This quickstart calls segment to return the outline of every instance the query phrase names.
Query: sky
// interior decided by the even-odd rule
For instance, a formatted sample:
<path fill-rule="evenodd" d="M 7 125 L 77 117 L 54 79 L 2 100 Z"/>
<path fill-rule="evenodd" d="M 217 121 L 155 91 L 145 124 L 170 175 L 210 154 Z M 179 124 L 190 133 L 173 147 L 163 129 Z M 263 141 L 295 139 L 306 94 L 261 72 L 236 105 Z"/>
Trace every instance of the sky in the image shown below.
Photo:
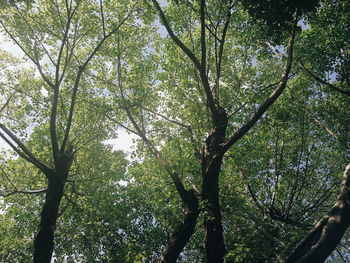
<path fill-rule="evenodd" d="M 114 151 L 119 150 L 120 150 L 124 151 L 127 155 L 129 158 L 132 151 L 135 144 L 134 144 L 133 140 L 134 140 L 138 138 L 136 135 L 132 134 L 130 134 L 123 129 L 119 128 L 117 134 L 118 132 L 118 136 L 117 138 L 108 140 L 103 143 L 105 143 L 112 146 Z"/>

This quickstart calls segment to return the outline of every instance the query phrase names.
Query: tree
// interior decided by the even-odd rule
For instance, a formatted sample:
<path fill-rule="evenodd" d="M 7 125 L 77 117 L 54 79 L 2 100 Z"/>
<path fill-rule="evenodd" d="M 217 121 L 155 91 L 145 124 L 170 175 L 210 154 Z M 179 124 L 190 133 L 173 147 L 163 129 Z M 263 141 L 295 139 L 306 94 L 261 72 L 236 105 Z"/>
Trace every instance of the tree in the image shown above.
<path fill-rule="evenodd" d="M 201 162 L 202 186 L 200 193 L 207 219 L 204 219 L 207 233 L 206 237 L 207 259 L 214 262 L 221 261 L 225 252 L 222 230 L 220 208 L 218 194 L 218 176 L 224 154 L 247 133 L 279 96 L 285 87 L 291 69 L 293 41 L 296 29 L 295 24 L 289 47 L 283 55 L 287 60 L 282 77 L 278 82 L 278 87 L 265 102 L 259 103 L 248 121 L 244 121 L 241 127 L 227 139 L 226 128 L 230 127 L 227 122 L 225 109 L 220 106 L 220 100 L 227 103 L 228 95 L 219 97 L 220 93 L 225 93 L 224 88 L 219 91 L 220 81 L 225 78 L 221 76 L 221 69 L 226 68 L 221 65 L 222 54 L 230 19 L 233 14 L 232 7 L 229 2 L 224 12 L 221 4 L 215 9 L 215 4 L 201 1 L 201 4 L 186 2 L 168 3 L 167 7 L 168 13 L 167 17 L 158 2 L 152 1 L 159 14 L 160 18 L 174 44 L 186 55 L 194 65 L 196 76 L 191 78 L 199 80 L 203 90 L 196 91 L 191 95 L 195 94 L 203 101 L 206 108 L 204 115 L 208 116 L 213 128 L 205 140 L 206 144 L 205 151 L 201 152 L 200 147 L 194 144 L 196 155 Z M 180 196 L 184 187 L 179 173 L 174 171 L 174 164 L 169 163 L 149 139 L 150 131 L 143 130 L 148 126 L 152 127 L 149 120 L 145 121 L 147 111 L 154 115 L 164 119 L 170 123 L 175 124 L 187 130 L 191 133 L 194 129 L 180 113 L 181 107 L 177 108 L 177 112 L 172 116 L 157 113 L 157 108 L 150 109 L 139 103 L 135 103 L 128 97 L 125 109 L 131 123 L 134 128 L 133 132 L 139 135 L 164 167 L 172 177 Z M 177 94 L 172 98 L 177 98 L 182 103 L 188 103 L 179 97 L 191 93 L 188 89 L 189 82 L 186 89 L 181 90 L 181 81 L 190 75 L 182 74 L 176 82 Z M 266 212 L 275 220 L 283 220 L 288 223 L 299 224 L 288 219 L 283 214 L 272 206 Z M 184 63 L 178 63 L 182 60 L 178 58 L 174 62 L 173 72 L 178 72 L 180 68 L 184 69 L 188 66 Z M 219 22 L 215 25 L 215 18 L 210 12 L 210 5 L 215 12 L 221 7 L 223 12 L 219 18 Z M 207 55 L 208 35 L 214 38 L 211 43 L 215 43 L 209 51 L 214 54 L 212 60 Z M 315 10 L 316 1 L 313 7 L 308 6 L 305 10 L 299 9 L 297 14 L 302 15 L 304 11 Z M 168 60 L 174 58 L 175 54 L 173 50 L 169 50 Z M 162 99 L 172 92 L 168 90 L 162 90 Z M 319 205 L 321 205 L 327 196 L 320 194 Z M 192 143 L 202 141 L 187 135 Z M 266 77 L 254 80 L 259 83 L 270 79 Z M 174 73 L 172 73 L 170 85 L 174 85 Z M 132 113 L 131 108 L 142 108 L 137 112 Z M 219 30 L 223 30 L 222 39 L 220 39 Z M 181 198 L 186 208 L 186 198 Z M 274 48 L 278 56 L 282 53 Z M 180 231 L 173 232 L 181 237 Z M 172 108 L 174 104 L 175 99 L 171 99 Z M 270 85 L 266 84 L 267 88 L 272 87 L 271 80 Z M 197 27 L 188 25 L 191 23 L 199 26 Z M 138 116 L 139 124 L 133 114 Z M 174 255 L 173 260 L 178 256 L 179 252 Z M 186 240 L 182 246 L 187 242 L 188 237 L 181 240 Z M 300 195 L 294 192 L 291 196 Z M 206 23 L 206 15 L 210 23 Z M 303 186 L 295 186 L 300 190 Z M 205 119 L 202 123 L 209 123 Z M 174 26 L 178 32 L 173 31 Z M 213 82 L 210 86 L 209 79 Z M 163 71 L 169 71 L 168 67 Z M 185 39 L 181 41 L 180 36 Z M 291 197 L 290 202 L 295 198 Z M 271 79 L 271 74 L 267 74 Z M 291 10 L 295 9 L 294 5 Z M 177 12 L 181 12 L 180 16 Z"/>
<path fill-rule="evenodd" d="M 20 48 L 27 58 L 35 67 L 41 79 L 40 86 L 33 86 L 34 90 L 42 89 L 48 93 L 50 100 L 45 106 L 50 108 L 50 110 L 39 108 L 45 117 L 43 122 L 47 124 L 45 136 L 51 143 L 44 145 L 49 148 L 51 154 L 44 159 L 38 157 L 42 154 L 26 146 L 24 140 L 18 137 L 11 129 L 11 122 L 1 122 L 0 126 L 1 130 L 0 136 L 19 156 L 39 169 L 46 178 L 47 184 L 45 191 L 45 201 L 41 210 L 39 227 L 35 237 L 34 246 L 34 262 L 50 262 L 52 257 L 54 242 L 54 235 L 61 200 L 64 194 L 64 190 L 76 153 L 81 145 L 73 145 L 73 140 L 71 135 L 74 125 L 73 118 L 78 94 L 84 81 L 82 75 L 105 41 L 117 32 L 133 11 L 133 7 L 120 15 L 124 15 L 119 24 L 105 23 L 110 18 L 103 11 L 103 3 L 82 3 L 82 1 L 63 1 L 57 2 L 45 1 L 38 3 L 20 4 L 11 4 L 12 7 L 2 11 L 1 20 L 2 29 L 13 42 Z M 10 99 L 2 106 L 3 110 L 10 105 Z M 88 24 L 87 20 L 95 20 L 96 24 Z M 21 130 L 29 129 L 28 125 Z M 96 15 L 95 10 L 100 10 Z M 75 127 L 78 132 L 80 127 Z"/>
<path fill-rule="evenodd" d="M 116 8 L 113 2 L 81 3 L 71 23 L 86 30 L 66 71 L 59 97 L 59 117 L 68 111 L 68 120 L 58 117 L 65 129 L 57 128 L 59 154 L 66 136 L 73 89 L 66 89 L 81 73 L 81 80 L 69 140 L 74 152 L 84 146 L 79 152 L 67 178 L 60 220 L 67 225 L 57 232 L 57 258 L 62 261 L 95 261 L 224 262 L 285 262 L 323 262 L 332 252 L 343 236 L 349 222 L 347 218 L 347 169 L 341 192 L 333 209 L 324 217 L 336 194 L 339 182 L 338 176 L 349 161 L 348 82 L 348 1 L 311 1 L 307 4 L 293 1 L 243 1 L 153 1 L 136 2 L 136 13 L 108 39 L 90 61 L 86 69 L 79 68 L 80 62 L 89 57 L 90 43 L 100 43 L 115 26 L 123 23 L 128 8 L 122 0 Z M 47 143 L 52 125 L 47 117 L 52 108 L 49 98 L 39 88 L 30 92 L 31 97 L 4 87 L 2 112 L 9 117 L 16 113 L 20 121 L 16 123 L 7 120 L 6 127 L 11 127 L 12 134 L 30 133 L 22 137 L 31 153 L 52 166 L 57 164 L 52 156 L 53 146 Z M 15 183 L 11 174 L 22 170 L 26 161 L 5 156 L 3 173 L 8 196 L 4 205 L 7 212 L 3 217 L 11 230 L 16 226 L 15 215 L 20 213 L 10 203 L 15 202 L 27 207 L 40 207 L 40 196 L 28 202 L 11 194 L 34 189 L 47 191 L 38 174 L 25 176 L 34 179 L 35 185 L 23 179 Z M 125 168 L 122 153 L 111 154 L 99 141 L 115 135 L 120 128 L 139 136 L 134 160 L 125 171 L 110 167 L 113 163 Z M 41 87 L 42 80 L 28 70 L 15 76 L 10 71 L 4 80 L 23 92 L 23 87 L 30 79 L 33 87 Z M 21 119 L 35 113 L 41 116 L 33 122 L 32 132 Z M 23 219 L 30 234 L 35 224 L 32 219 Z M 43 75 L 50 81 L 52 71 L 41 66 Z M 21 112 L 13 107 L 21 98 L 23 107 Z M 42 52 L 63 41 L 47 45 L 41 45 Z M 74 228 L 76 232 L 71 241 L 64 240 Z M 50 62 L 48 58 L 36 60 L 42 66 Z M 99 171 L 108 176 L 101 178 L 93 176 Z M 32 101 L 44 102 L 51 107 L 43 107 Z M 321 221 L 307 234 L 312 225 L 322 217 Z M 104 132 L 95 141 L 96 130 Z M 120 177 L 111 179 L 117 169 Z M 29 41 L 21 30 L 22 41 Z M 333 236 L 326 230 L 334 226 Z M 338 246 L 339 258 L 344 251 Z M 5 133 L 2 137 L 13 143 Z M 26 255 L 17 255 L 21 261 Z M 21 241 L 23 250 L 28 247 Z"/>
<path fill-rule="evenodd" d="M 188 77 L 195 81 L 198 80 L 198 90 L 193 92 L 202 102 L 201 109 L 204 115 L 208 117 L 204 122 L 211 127 L 207 135 L 202 134 L 197 137 L 193 135 L 194 126 L 188 125 L 185 116 L 177 115 L 173 118 L 157 113 L 157 108 L 148 107 L 140 98 L 140 94 L 130 89 L 125 92 L 129 77 L 121 77 L 121 62 L 119 58 L 117 87 L 122 101 L 120 107 L 124 108 L 132 127 L 124 127 L 140 136 L 145 144 L 170 176 L 184 205 L 185 217 L 183 222 L 175 231 L 164 251 L 160 261 L 169 262 L 175 262 L 194 231 L 198 214 L 198 198 L 195 193 L 198 186 L 187 191 L 179 173 L 157 148 L 149 137 L 148 127 L 152 128 L 153 124 L 149 119 L 145 120 L 150 114 L 164 119 L 169 122 L 187 130 L 187 135 L 195 151 L 195 158 L 200 162 L 201 190 L 197 193 L 201 198 L 201 205 L 204 212 L 205 240 L 208 262 L 222 262 L 225 254 L 219 199 L 219 174 L 225 153 L 243 136 L 247 133 L 281 94 L 286 86 L 292 62 L 292 57 L 295 34 L 295 25 L 292 31 L 287 50 L 287 59 L 282 71 L 282 75 L 276 84 L 267 87 L 277 86 L 252 115 L 240 128 L 235 131 L 229 130 L 227 111 L 230 106 L 226 104 L 228 98 L 222 94 L 228 93 L 230 89 L 220 88 L 221 80 L 230 76 L 222 74 L 227 62 L 224 52 L 225 41 L 234 41 L 231 39 L 227 40 L 226 35 L 232 32 L 229 26 L 232 14 L 236 6 L 230 1 L 224 4 L 209 3 L 210 9 L 204 0 L 199 4 L 188 7 L 188 3 L 180 4 L 168 4 L 169 10 L 176 12 L 182 12 L 186 9 L 187 14 L 194 18 L 198 27 L 192 30 L 200 33 L 193 34 L 190 27 L 188 33 L 192 38 L 199 37 L 192 42 L 193 47 L 189 48 L 190 43 L 184 43 L 174 31 L 158 2 L 153 0 L 154 6 L 159 13 L 160 19 L 165 26 L 169 35 L 173 42 L 189 59 L 195 68 L 186 63 L 186 67 L 192 68 L 196 74 Z M 203 150 L 195 144 L 202 140 L 202 135 L 206 136 Z M 171 93 L 166 89 L 159 92 L 158 96 Z M 139 82 L 142 85 L 152 85 L 148 80 Z M 186 21 L 182 26 L 186 29 L 191 26 Z M 184 96 L 179 89 L 177 95 Z M 208 26 L 206 21 L 211 21 Z M 131 79 L 131 83 L 136 81 Z M 146 95 L 151 97 L 156 95 Z M 220 104 L 225 104 L 226 108 Z M 180 79 L 186 76 L 182 75 Z"/>

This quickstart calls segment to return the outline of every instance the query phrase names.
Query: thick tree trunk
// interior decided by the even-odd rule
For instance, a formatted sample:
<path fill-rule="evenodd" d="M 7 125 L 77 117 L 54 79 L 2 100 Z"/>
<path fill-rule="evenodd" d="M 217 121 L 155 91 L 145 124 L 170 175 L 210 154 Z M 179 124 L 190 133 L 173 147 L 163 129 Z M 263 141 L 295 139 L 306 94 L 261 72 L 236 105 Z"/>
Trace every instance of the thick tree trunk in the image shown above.
<path fill-rule="evenodd" d="M 285 263 L 323 263 L 340 242 L 345 232 L 350 224 L 350 163 L 345 170 L 341 190 L 337 198 L 337 201 L 329 213 L 317 223 L 313 229 L 308 234 L 291 253 Z"/>
<path fill-rule="evenodd" d="M 205 183 L 206 187 L 203 188 L 202 199 L 206 207 L 206 210 L 204 218 L 205 238 L 205 242 L 207 261 L 209 263 L 218 263 L 223 262 L 223 259 L 226 252 L 224 242 L 223 236 L 222 217 L 220 208 L 219 197 L 218 174 L 213 173 L 206 175 Z M 221 163 L 221 159 L 214 162 Z"/>
<path fill-rule="evenodd" d="M 218 114 L 214 119 L 215 126 L 210 133 L 206 141 L 206 148 L 205 155 L 202 162 L 202 174 L 203 178 L 202 191 L 202 198 L 205 208 L 204 218 L 205 238 L 205 242 L 207 261 L 209 263 L 219 263 L 223 262 L 223 259 L 226 252 L 224 243 L 222 222 L 222 218 L 219 200 L 219 175 L 223 158 L 222 151 L 222 145 L 225 140 L 225 136 L 227 125 L 227 119 L 226 112 L 221 107 Z"/>
<path fill-rule="evenodd" d="M 184 219 L 183 221 L 172 234 L 167 244 L 163 250 L 162 255 L 158 262 L 161 263 L 175 263 L 186 245 L 191 237 L 195 231 L 196 222 L 199 214 L 198 203 L 198 199 L 195 195 L 195 191 L 191 190 L 186 192 L 188 197 L 184 209 Z"/>
<path fill-rule="evenodd" d="M 40 223 L 39 228 L 35 237 L 34 244 L 34 256 L 33 263 L 50 263 L 51 261 L 54 245 L 54 236 L 58 214 L 60 202 L 62 198 L 64 191 L 65 179 L 66 177 L 63 173 L 54 172 L 48 176 L 49 180 L 44 205 L 41 212 Z"/>

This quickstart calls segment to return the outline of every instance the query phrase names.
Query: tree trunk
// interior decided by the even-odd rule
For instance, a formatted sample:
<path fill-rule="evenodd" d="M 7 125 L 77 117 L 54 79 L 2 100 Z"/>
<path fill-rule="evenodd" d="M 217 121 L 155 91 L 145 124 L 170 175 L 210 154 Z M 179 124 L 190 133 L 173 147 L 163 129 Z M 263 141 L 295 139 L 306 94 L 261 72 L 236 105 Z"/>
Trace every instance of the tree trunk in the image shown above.
<path fill-rule="evenodd" d="M 54 245 L 54 234 L 56 227 L 56 223 L 58 216 L 59 206 L 63 195 L 66 175 L 57 172 L 53 172 L 48 176 L 49 180 L 44 204 L 41 212 L 40 223 L 38 231 L 35 237 L 34 244 L 34 263 L 50 263 L 51 261 Z"/>
<path fill-rule="evenodd" d="M 203 178 L 202 191 L 202 200 L 205 207 L 204 219 L 205 237 L 205 242 L 207 261 L 209 263 L 222 263 L 226 252 L 224 243 L 222 222 L 222 218 L 219 200 L 219 175 L 223 158 L 222 149 L 222 145 L 225 140 L 225 136 L 227 125 L 227 119 L 226 112 L 220 108 L 219 113 L 215 116 L 214 121 L 215 126 L 211 131 L 206 141 L 206 146 L 205 155 L 202 162 L 202 174 Z"/>
<path fill-rule="evenodd" d="M 337 197 L 337 201 L 329 213 L 317 223 L 313 229 L 308 234 L 291 253 L 285 263 L 323 263 L 340 242 L 345 232 L 350 224 L 350 163 L 346 168 L 344 174 L 340 193 Z"/>
<path fill-rule="evenodd" d="M 204 175 L 203 182 L 202 200 L 203 200 L 205 207 L 204 221 L 205 235 L 205 240 L 206 254 L 208 263 L 218 263 L 223 262 L 223 258 L 226 252 L 224 244 L 223 234 L 222 219 L 219 200 L 219 196 L 218 177 L 220 168 L 222 161 L 222 157 L 217 159 L 212 160 L 213 169 L 209 169 L 210 171 Z"/>
<path fill-rule="evenodd" d="M 195 195 L 195 190 L 190 190 L 186 192 L 188 197 L 184 209 L 184 219 L 183 221 L 172 234 L 167 244 L 163 250 L 162 255 L 158 262 L 161 263 L 175 263 L 186 245 L 193 234 L 194 233 L 197 220 L 199 214 L 198 203 L 198 199 Z"/>

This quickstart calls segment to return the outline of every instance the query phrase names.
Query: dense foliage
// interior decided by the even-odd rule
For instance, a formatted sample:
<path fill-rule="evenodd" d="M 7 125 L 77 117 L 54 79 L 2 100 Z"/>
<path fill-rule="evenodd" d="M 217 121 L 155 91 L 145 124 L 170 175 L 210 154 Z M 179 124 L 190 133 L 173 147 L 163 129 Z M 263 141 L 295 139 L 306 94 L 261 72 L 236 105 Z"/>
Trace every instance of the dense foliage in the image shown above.
<path fill-rule="evenodd" d="M 350 2 L 345 0 L 295 1 L 238 1 L 228 0 L 128 1 L 37 0 L 33 1 L 5 1 L 0 10 L 1 39 L 4 43 L 0 56 L 0 262 L 50 262 L 51 257 L 57 262 L 248 262 L 325 262 L 347 262 L 349 258 L 348 235 L 344 233 L 350 223 L 350 146 Z M 107 142 L 126 133 L 136 136 L 133 149 L 114 150 Z"/>

